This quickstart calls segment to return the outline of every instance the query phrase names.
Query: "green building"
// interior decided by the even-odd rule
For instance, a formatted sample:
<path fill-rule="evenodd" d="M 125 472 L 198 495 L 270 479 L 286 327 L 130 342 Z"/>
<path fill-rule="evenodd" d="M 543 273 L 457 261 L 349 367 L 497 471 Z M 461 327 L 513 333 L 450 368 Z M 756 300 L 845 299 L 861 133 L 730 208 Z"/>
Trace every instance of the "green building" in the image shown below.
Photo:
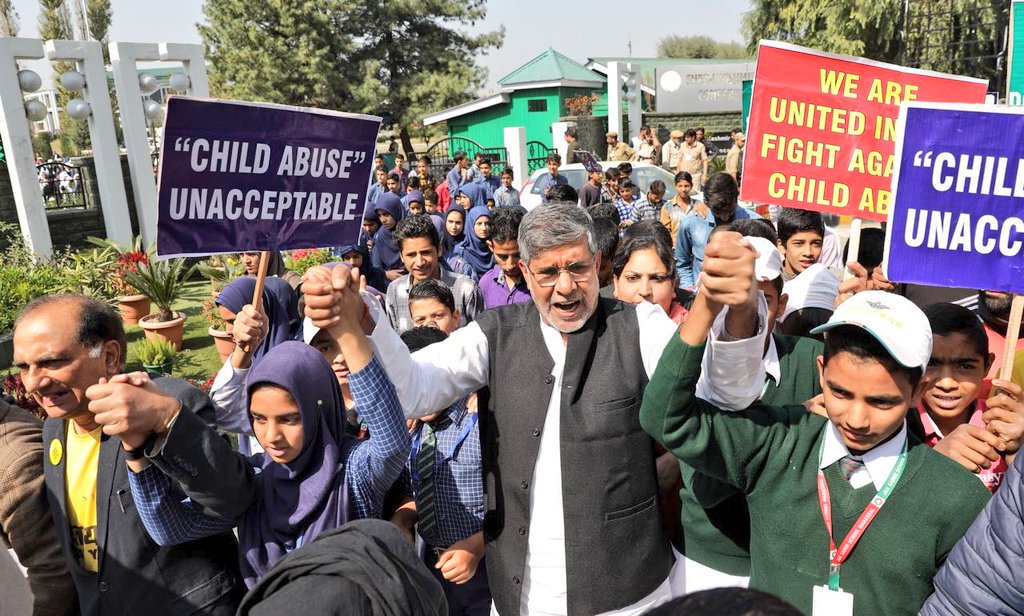
<path fill-rule="evenodd" d="M 525 127 L 527 141 L 537 141 L 549 148 L 554 147 L 550 125 L 567 114 L 566 99 L 582 95 L 604 96 L 606 78 L 562 54 L 550 48 L 549 49 L 499 80 L 500 92 L 426 116 L 423 120 L 425 126 L 446 121 L 448 138 L 461 137 L 471 139 L 485 147 L 502 147 L 504 143 L 504 127 L 519 126 Z"/>

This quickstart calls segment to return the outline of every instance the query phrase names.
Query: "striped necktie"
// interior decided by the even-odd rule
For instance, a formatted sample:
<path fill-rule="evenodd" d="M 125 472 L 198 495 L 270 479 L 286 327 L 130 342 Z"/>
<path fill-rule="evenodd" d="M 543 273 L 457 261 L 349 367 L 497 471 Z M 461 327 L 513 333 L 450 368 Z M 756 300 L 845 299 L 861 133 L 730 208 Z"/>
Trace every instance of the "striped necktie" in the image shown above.
<path fill-rule="evenodd" d="M 416 501 L 418 516 L 418 527 L 421 535 L 427 535 L 437 527 L 435 500 L 436 487 L 435 482 L 436 458 L 437 443 L 436 432 L 444 429 L 450 422 L 450 418 L 443 416 L 433 422 L 425 423 L 422 428 L 420 445 L 416 461 L 416 469 L 419 480 L 416 493 Z"/>
<path fill-rule="evenodd" d="M 840 470 L 847 481 L 859 470 L 865 467 L 864 463 L 860 460 L 849 456 L 845 456 L 840 459 Z"/>

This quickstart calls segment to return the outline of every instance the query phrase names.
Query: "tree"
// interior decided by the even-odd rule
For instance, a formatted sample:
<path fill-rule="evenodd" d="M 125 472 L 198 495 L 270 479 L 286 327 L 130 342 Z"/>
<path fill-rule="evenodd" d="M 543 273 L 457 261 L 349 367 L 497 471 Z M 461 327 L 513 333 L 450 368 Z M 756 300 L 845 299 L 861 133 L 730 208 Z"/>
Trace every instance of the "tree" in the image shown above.
<path fill-rule="evenodd" d="M 835 0 L 828 2 L 818 0 L 753 0 L 753 9 L 744 16 L 744 24 L 750 51 L 755 50 L 760 39 L 782 40 L 828 52 L 852 55 L 903 65 L 990 79 L 996 90 L 1005 72 L 999 63 L 1006 45 L 1004 39 L 1008 24 L 1008 2 L 1000 0 Z"/>
<path fill-rule="evenodd" d="M 108 33 L 110 25 L 112 21 L 112 9 L 110 0 L 88 0 L 86 9 L 86 13 L 88 24 L 88 29 L 92 39 L 103 43 L 104 53 L 107 54 Z M 109 62 L 105 56 L 105 61 Z"/>
<path fill-rule="evenodd" d="M 896 62 L 900 51 L 900 35 L 903 16 L 903 0 L 837 0 L 829 2 L 818 0 L 753 0 L 753 9 L 744 15 L 744 29 L 748 37 L 748 49 L 755 53 L 759 40 L 764 39 L 785 41 L 828 52 L 859 56 L 881 61 Z"/>
<path fill-rule="evenodd" d="M 743 45 L 733 42 L 724 43 L 715 41 L 707 36 L 679 36 L 673 35 L 662 38 L 659 42 L 657 49 L 657 56 L 662 58 L 723 59 L 736 59 L 749 58 L 751 55 Z"/>
<path fill-rule="evenodd" d="M 471 100 L 486 79 L 486 70 L 476 65 L 473 58 L 503 43 L 504 29 L 472 36 L 455 28 L 474 25 L 486 16 L 486 0 L 391 0 L 387 2 L 365 1 L 353 3 L 356 7 L 348 12 L 348 18 L 359 25 L 359 46 L 350 59 L 362 67 L 361 81 L 353 87 L 354 98 L 363 111 L 383 115 L 399 126 L 403 150 L 413 152 L 409 127 L 428 113 Z"/>
<path fill-rule="evenodd" d="M 9 37 L 17 37 L 20 27 L 20 23 L 19 16 L 12 0 L 0 0 L 0 36 Z"/>
<path fill-rule="evenodd" d="M 382 3 L 377 0 L 207 0 L 203 7 L 206 22 L 198 26 L 210 64 L 211 87 L 213 95 L 378 114 L 399 125 L 404 149 L 412 151 L 409 127 L 427 113 L 471 99 L 487 75 L 471 59 L 502 41 L 503 31 L 471 36 L 454 28 L 473 24 L 485 17 L 485 0 L 391 0 Z"/>
<path fill-rule="evenodd" d="M 206 57 L 210 67 L 210 86 L 214 96 L 336 109 L 349 107 L 348 86 L 357 71 L 344 60 L 354 50 L 354 35 L 345 23 L 337 18 L 338 1 L 334 0 L 207 0 L 202 8 L 207 21 L 197 27 L 206 47 Z"/>

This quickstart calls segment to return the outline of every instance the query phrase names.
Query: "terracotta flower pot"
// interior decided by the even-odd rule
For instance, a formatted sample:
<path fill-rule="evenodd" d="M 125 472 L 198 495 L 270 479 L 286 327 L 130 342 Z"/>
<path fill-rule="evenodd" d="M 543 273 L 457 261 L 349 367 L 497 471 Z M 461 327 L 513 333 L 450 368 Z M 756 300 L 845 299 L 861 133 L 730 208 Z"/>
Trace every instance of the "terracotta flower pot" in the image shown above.
<path fill-rule="evenodd" d="M 149 299 L 144 295 L 129 295 L 117 298 L 120 313 L 125 324 L 138 324 L 141 318 L 149 314 L 151 303 Z"/>
<path fill-rule="evenodd" d="M 236 345 L 232 335 L 228 332 L 210 327 L 207 332 L 214 340 L 215 346 L 220 356 L 222 362 L 226 360 L 234 350 Z"/>
<path fill-rule="evenodd" d="M 162 338 L 167 340 L 173 344 L 176 350 L 180 350 L 184 331 L 184 325 L 186 317 L 183 313 L 178 312 L 174 312 L 175 318 L 169 321 L 161 322 L 153 321 L 157 317 L 156 313 L 145 316 L 139 322 L 139 327 L 143 329 L 147 338 L 154 341 Z"/>

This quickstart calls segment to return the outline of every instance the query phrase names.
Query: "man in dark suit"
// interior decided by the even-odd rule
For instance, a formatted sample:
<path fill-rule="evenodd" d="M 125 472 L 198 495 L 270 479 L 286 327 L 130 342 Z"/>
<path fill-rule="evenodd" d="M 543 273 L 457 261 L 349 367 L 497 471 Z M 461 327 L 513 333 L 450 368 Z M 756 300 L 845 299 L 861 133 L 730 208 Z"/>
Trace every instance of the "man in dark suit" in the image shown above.
<path fill-rule="evenodd" d="M 48 417 L 44 427 L 44 473 L 50 511 L 78 594 L 83 615 L 232 615 L 242 594 L 236 541 L 230 532 L 175 547 L 161 548 L 148 536 L 133 504 L 125 460 L 145 455 L 156 458 L 164 454 L 156 442 L 180 414 L 193 414 L 213 420 L 213 407 L 205 393 L 174 379 L 162 379 L 141 387 L 127 383 L 121 373 L 127 344 L 119 315 L 105 303 L 81 296 L 66 295 L 37 298 L 23 309 L 15 325 L 14 360 L 28 392 L 40 403 Z M 246 465 L 237 464 L 227 442 L 211 433 L 193 443 L 194 460 L 188 451 L 175 451 L 172 463 L 186 472 L 197 492 L 221 494 L 202 503 L 215 514 L 232 518 L 249 506 L 253 496 L 251 472 Z M 93 413 L 126 413 L 139 408 L 156 409 L 159 423 L 143 433 L 109 436 L 103 432 L 117 433 L 116 428 L 100 427 Z M 204 490 L 204 484 L 223 480 L 225 470 L 236 475 L 230 486 Z M 226 464 L 218 473 L 202 473 L 207 459 Z"/>

